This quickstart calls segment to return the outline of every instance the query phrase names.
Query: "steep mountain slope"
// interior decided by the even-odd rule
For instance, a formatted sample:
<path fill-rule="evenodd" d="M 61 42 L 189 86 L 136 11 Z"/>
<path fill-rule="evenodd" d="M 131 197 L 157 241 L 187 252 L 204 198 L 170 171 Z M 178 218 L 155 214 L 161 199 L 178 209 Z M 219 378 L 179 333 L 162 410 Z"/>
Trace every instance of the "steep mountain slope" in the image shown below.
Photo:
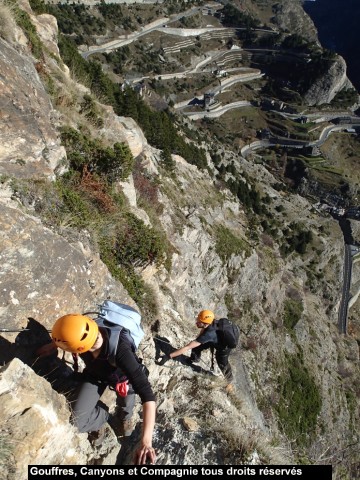
<path fill-rule="evenodd" d="M 118 115 L 69 73 L 58 52 L 56 23 L 50 15 L 34 15 L 27 2 L 22 4 L 36 28 L 31 44 L 17 27 L 1 33 L 0 45 L 2 122 L 0 159 L 1 173 L 1 289 L 0 328 L 17 329 L 28 327 L 30 331 L 0 336 L 2 361 L 0 387 L 2 405 L 0 439 L 3 454 L 2 470 L 5 479 L 24 478 L 28 464 L 96 464 L 131 463 L 131 450 L 138 437 L 142 419 L 137 415 L 137 428 L 132 438 L 119 449 L 111 429 L 101 449 L 92 448 L 85 434 L 78 434 L 68 421 L 70 413 L 62 393 L 71 364 L 55 358 L 45 366 L 33 354 L 35 347 L 48 339 L 47 331 L 58 317 L 70 311 L 89 311 L 107 297 L 131 303 L 142 311 L 146 334 L 141 351 L 159 402 L 155 438 L 159 464 L 263 464 L 332 463 L 336 478 L 354 478 L 359 455 L 358 444 L 359 400 L 359 371 L 358 326 L 354 317 L 347 336 L 338 334 L 337 317 L 342 288 L 343 234 L 336 220 L 322 213 L 261 164 L 241 156 L 237 151 L 196 129 L 189 121 L 175 119 L 179 135 L 189 146 L 195 135 L 198 155 L 205 159 L 206 167 L 186 161 L 182 155 L 165 152 L 153 146 L 133 119 Z M 218 316 L 231 316 L 242 328 L 242 347 L 230 357 L 235 373 L 235 394 L 226 395 L 222 376 L 210 371 L 211 357 L 204 355 L 201 366 L 191 366 L 185 361 L 170 361 L 163 366 L 155 364 L 160 352 L 183 345 L 196 335 L 194 317 L 201 308 L 212 308 Z M 216 176 L 215 157 L 226 167 L 222 176 Z M 115 401 L 112 391 L 104 399 L 112 409 Z M 60 434 L 67 446 L 65 454 L 58 446 Z M 42 53 L 34 58 L 35 38 Z M 360 276 L 354 266 L 354 286 Z M 12 18 L 5 4 L 0 7 Z"/>

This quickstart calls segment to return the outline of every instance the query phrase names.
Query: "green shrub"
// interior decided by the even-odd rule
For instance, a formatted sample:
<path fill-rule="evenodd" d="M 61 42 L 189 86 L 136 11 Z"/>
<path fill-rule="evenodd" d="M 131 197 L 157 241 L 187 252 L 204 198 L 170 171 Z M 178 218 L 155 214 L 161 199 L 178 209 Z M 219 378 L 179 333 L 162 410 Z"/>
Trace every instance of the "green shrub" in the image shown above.
<path fill-rule="evenodd" d="M 231 178 L 226 182 L 231 192 L 236 195 L 239 200 L 244 206 L 247 210 L 251 210 L 258 215 L 265 214 L 267 213 L 265 203 L 268 203 L 267 197 L 262 198 L 260 194 L 247 176 L 246 177 L 243 173 L 241 178 L 238 174 L 235 179 Z"/>
<path fill-rule="evenodd" d="M 77 44 L 86 43 L 90 43 L 92 35 L 104 35 L 106 32 L 106 25 L 104 21 L 96 15 L 93 15 L 89 10 L 88 6 L 81 4 L 54 4 L 46 3 L 41 0 L 30 0 L 30 4 L 33 10 L 37 14 L 47 13 L 56 17 L 58 25 L 60 31 L 67 35 L 71 35 Z"/>
<path fill-rule="evenodd" d="M 307 246 L 311 243 L 313 239 L 313 235 L 311 231 L 305 230 L 303 225 L 294 222 L 289 225 L 289 227 L 283 230 L 284 240 L 283 244 L 280 247 L 281 255 L 286 256 L 292 252 L 295 251 L 301 255 L 305 254 L 307 250 Z"/>
<path fill-rule="evenodd" d="M 162 151 L 160 156 L 160 160 L 163 167 L 170 173 L 174 171 L 175 167 L 175 162 L 172 158 L 171 153 L 168 147 L 165 147 Z"/>
<path fill-rule="evenodd" d="M 123 143 L 116 143 L 111 147 L 105 147 L 99 139 L 93 140 L 75 129 L 68 127 L 63 127 L 61 131 L 61 139 L 63 144 L 66 148 L 70 167 L 76 171 L 81 172 L 86 168 L 89 171 L 97 174 L 103 176 L 105 180 L 111 183 L 117 180 L 124 180 L 131 174 L 134 163 L 134 159 L 128 146 Z"/>
<path fill-rule="evenodd" d="M 89 70 L 89 62 L 82 57 L 78 51 L 76 44 L 69 38 L 64 35 L 60 34 L 58 38 L 58 44 L 61 57 L 63 61 L 69 68 L 74 76 L 78 81 L 83 83 L 85 86 L 90 87 Z"/>
<path fill-rule="evenodd" d="M 331 102 L 331 106 L 335 108 L 348 108 L 359 102 L 358 101 L 359 95 L 355 89 L 351 88 L 349 89 L 344 89 L 337 93 Z"/>
<path fill-rule="evenodd" d="M 161 265 L 165 260 L 165 238 L 153 229 L 143 223 L 144 222 L 136 217 L 131 213 L 124 213 L 121 224 L 120 221 L 113 229 L 112 248 L 114 258 L 118 264 L 129 267 L 139 267 L 144 268 L 149 265 L 155 263 Z"/>
<path fill-rule="evenodd" d="M 283 321 L 286 328 L 292 330 L 300 319 L 303 311 L 303 305 L 301 301 L 290 299 L 286 299 L 284 303 Z"/>
<path fill-rule="evenodd" d="M 14 0 L 8 0 L 4 3 L 8 5 L 14 10 L 14 16 L 15 20 L 18 25 L 23 31 L 30 45 L 31 51 L 35 58 L 40 59 L 43 55 L 42 44 L 35 27 L 31 21 L 29 14 L 25 11 L 19 8 L 19 7 Z"/>
<path fill-rule="evenodd" d="M 308 445 L 314 437 L 316 430 L 318 416 L 321 410 L 322 402 L 319 389 L 303 362 L 302 356 L 286 355 L 286 369 L 280 378 L 278 386 L 279 399 L 275 407 L 279 418 L 279 422 L 282 429 L 290 439 L 295 440 L 299 446 Z"/>
<path fill-rule="evenodd" d="M 233 255 L 239 255 L 243 254 L 247 258 L 250 254 L 250 248 L 246 241 L 242 238 L 238 237 L 230 230 L 222 225 L 217 225 L 214 230 L 216 244 L 215 246 L 215 250 L 224 263 Z"/>
<path fill-rule="evenodd" d="M 47 6 L 43 0 L 30 0 L 29 3 L 34 13 L 38 14 L 49 13 L 47 10 Z"/>
<path fill-rule="evenodd" d="M 171 246 L 168 242 L 164 233 L 159 229 L 149 227 L 127 210 L 126 203 L 120 194 L 114 192 L 111 185 L 98 181 L 96 177 L 90 174 L 85 175 L 71 170 L 54 182 L 17 180 L 12 181 L 12 188 L 15 196 L 25 203 L 35 202 L 35 211 L 42 219 L 43 223 L 63 234 L 70 228 L 80 231 L 86 230 L 89 234 L 94 249 L 99 251 L 101 260 L 105 263 L 113 276 L 122 283 L 141 308 L 149 314 L 155 314 L 157 308 L 154 294 L 151 289 L 142 279 L 137 269 L 153 264 L 158 265 L 165 265 L 168 270 L 171 254 Z"/>
<path fill-rule="evenodd" d="M 94 126 L 98 128 L 102 128 L 104 124 L 103 118 L 99 117 L 99 111 L 94 100 L 91 96 L 86 94 L 83 98 L 83 102 L 80 105 L 80 113 L 84 115 L 89 121 L 93 123 Z"/>
<path fill-rule="evenodd" d="M 122 283 L 131 296 L 142 309 L 142 312 L 145 318 L 152 316 L 156 316 L 158 312 L 158 306 L 156 302 L 156 297 L 153 291 L 135 271 L 132 266 L 126 268 L 118 264 L 113 250 L 109 248 L 107 241 L 103 238 L 99 243 L 101 259 L 107 266 L 111 274 L 114 278 Z"/>
<path fill-rule="evenodd" d="M 68 213 L 73 219 L 72 224 L 78 228 L 86 228 L 89 224 L 93 223 L 97 213 L 96 208 L 89 201 L 89 199 L 85 198 L 84 194 L 71 186 L 64 184 L 58 183 L 59 188 L 59 192 L 63 203 L 63 214 Z"/>
<path fill-rule="evenodd" d="M 233 6 L 228 3 L 224 7 L 221 12 L 224 16 L 223 22 L 225 26 L 238 28 L 241 27 L 245 27 L 249 29 L 256 28 L 261 24 L 259 19 L 253 17 L 247 13 L 242 12 Z"/>

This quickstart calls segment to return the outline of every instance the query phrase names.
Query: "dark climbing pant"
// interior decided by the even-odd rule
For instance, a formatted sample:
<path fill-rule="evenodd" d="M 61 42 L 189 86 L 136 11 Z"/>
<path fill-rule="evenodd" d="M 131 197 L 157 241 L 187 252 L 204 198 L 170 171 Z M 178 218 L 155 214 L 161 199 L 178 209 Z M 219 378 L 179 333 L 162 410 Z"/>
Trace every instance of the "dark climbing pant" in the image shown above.
<path fill-rule="evenodd" d="M 215 350 L 215 358 L 218 365 L 221 371 L 228 382 L 232 382 L 233 378 L 232 370 L 228 360 L 231 350 L 229 347 L 216 347 L 211 343 L 209 342 L 192 349 L 191 357 L 190 357 L 192 361 L 199 360 L 201 356 L 201 352 L 206 349 L 210 348 Z"/>
<path fill-rule="evenodd" d="M 75 392 L 72 403 L 73 417 L 73 422 L 80 432 L 89 432 L 99 430 L 102 425 L 107 422 L 110 413 L 103 407 L 99 401 L 101 397 L 108 385 L 105 383 L 87 379 L 78 388 Z M 120 416 L 122 421 L 129 420 L 132 416 L 133 410 L 135 403 L 135 393 L 130 385 L 129 391 L 126 397 L 117 396 L 117 408 L 116 412 Z"/>

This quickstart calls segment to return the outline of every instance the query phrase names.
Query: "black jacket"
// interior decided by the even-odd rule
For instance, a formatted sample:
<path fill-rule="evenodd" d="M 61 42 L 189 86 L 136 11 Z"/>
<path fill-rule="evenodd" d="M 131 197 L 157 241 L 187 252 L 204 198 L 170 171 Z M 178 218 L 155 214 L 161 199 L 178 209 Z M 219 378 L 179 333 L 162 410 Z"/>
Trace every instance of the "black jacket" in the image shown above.
<path fill-rule="evenodd" d="M 107 329 L 100 328 L 104 341 L 100 354 L 95 360 L 90 351 L 80 355 L 86 366 L 84 374 L 101 381 L 110 385 L 113 383 L 115 374 L 120 378 L 125 375 L 136 393 L 140 396 L 142 403 L 150 401 L 155 401 L 155 396 L 146 374 L 145 369 L 135 352 L 135 347 L 130 341 L 125 332 L 121 332 L 116 350 L 116 366 L 111 365 L 108 360 L 110 356 L 108 334 Z"/>

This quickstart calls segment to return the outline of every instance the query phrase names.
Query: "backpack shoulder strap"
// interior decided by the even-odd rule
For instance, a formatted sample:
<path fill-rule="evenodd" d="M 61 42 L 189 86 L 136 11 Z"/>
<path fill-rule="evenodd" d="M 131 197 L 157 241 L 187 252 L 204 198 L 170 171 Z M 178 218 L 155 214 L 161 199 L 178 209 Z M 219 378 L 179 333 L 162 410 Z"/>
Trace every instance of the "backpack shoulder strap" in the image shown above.
<path fill-rule="evenodd" d="M 210 370 L 213 371 L 214 371 L 214 353 L 215 349 L 213 345 L 210 347 L 211 357 L 211 365 Z"/>
<path fill-rule="evenodd" d="M 113 366 L 116 366 L 116 354 L 119 342 L 120 336 L 122 330 L 121 326 L 120 329 L 108 329 L 110 330 L 109 337 L 109 354 L 108 359 L 109 363 Z"/>
<path fill-rule="evenodd" d="M 75 373 L 76 371 L 76 374 L 79 370 L 78 354 L 76 353 L 72 353 L 73 363 L 73 369 Z"/>
<path fill-rule="evenodd" d="M 119 325 L 105 325 L 102 317 L 95 318 L 95 320 L 99 327 L 105 329 L 107 333 L 108 337 L 108 361 L 112 366 L 116 366 L 116 354 L 121 332 L 124 328 Z M 131 338 L 130 334 L 128 338 Z"/>

